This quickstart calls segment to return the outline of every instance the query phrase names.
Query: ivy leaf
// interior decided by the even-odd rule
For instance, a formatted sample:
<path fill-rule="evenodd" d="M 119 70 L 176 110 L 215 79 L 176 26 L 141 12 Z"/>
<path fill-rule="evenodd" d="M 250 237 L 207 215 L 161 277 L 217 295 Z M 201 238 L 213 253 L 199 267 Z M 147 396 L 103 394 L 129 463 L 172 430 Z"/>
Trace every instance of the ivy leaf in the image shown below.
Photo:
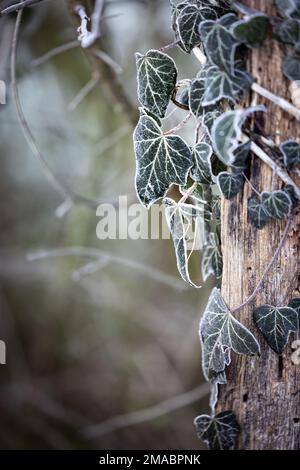
<path fill-rule="evenodd" d="M 267 214 L 272 218 L 278 219 L 282 219 L 286 217 L 290 214 L 292 203 L 290 198 L 288 194 L 283 191 L 274 191 L 272 192 L 264 192 L 261 194 L 262 200 L 263 205 Z"/>
<path fill-rule="evenodd" d="M 191 84 L 189 91 L 189 103 L 190 109 L 194 116 L 198 119 L 203 116 L 203 107 L 202 103 L 203 97 L 205 90 L 205 81 L 202 79 L 194 79 Z"/>
<path fill-rule="evenodd" d="M 285 185 L 284 189 L 283 190 L 290 198 L 291 201 L 293 205 L 299 202 L 299 199 L 296 194 L 293 186 L 291 185 Z"/>
<path fill-rule="evenodd" d="M 236 40 L 247 45 L 248 47 L 252 48 L 261 47 L 266 39 L 268 34 L 268 29 L 270 22 L 269 17 L 266 15 L 258 13 L 250 16 L 245 20 L 241 20 L 237 22 L 232 26 L 231 31 Z"/>
<path fill-rule="evenodd" d="M 210 137 L 211 136 L 211 132 L 214 121 L 223 113 L 222 109 L 220 107 L 212 106 L 213 107 L 208 107 L 204 108 L 203 116 L 202 120 L 202 124 L 205 128 Z"/>
<path fill-rule="evenodd" d="M 221 278 L 222 274 L 223 265 L 221 248 L 217 237 L 215 233 L 210 233 L 209 236 L 208 242 L 205 246 L 203 252 L 201 268 L 202 268 L 202 276 L 204 283 L 208 279 L 211 274 L 217 278 Z"/>
<path fill-rule="evenodd" d="M 300 7 L 299 0 L 275 0 L 276 5 L 279 13 L 283 18 L 300 18 Z"/>
<path fill-rule="evenodd" d="M 259 111 L 265 111 L 265 106 L 255 106 L 257 107 L 252 107 L 235 111 L 229 111 L 221 115 L 214 123 L 211 134 L 213 145 L 219 159 L 226 165 L 233 165 L 235 158 L 235 152 L 238 148 L 242 133 L 241 128 L 249 114 Z"/>
<path fill-rule="evenodd" d="M 246 163 L 250 153 L 251 147 L 251 141 L 249 141 L 244 144 L 242 144 L 235 150 L 234 155 L 234 161 L 231 166 L 231 169 L 234 174 L 239 174 L 245 171 L 247 167 Z"/>
<path fill-rule="evenodd" d="M 260 348 L 258 342 L 249 330 L 234 318 L 222 297 L 219 289 L 214 288 L 211 294 L 205 311 L 200 322 L 200 338 L 202 346 L 202 365 L 205 378 L 209 381 L 212 371 L 218 373 L 224 371 L 226 365 L 229 365 L 228 349 L 232 349 L 235 353 L 250 355 L 260 354 Z"/>
<path fill-rule="evenodd" d="M 236 437 L 241 431 L 240 427 L 233 412 L 231 411 L 225 411 L 213 417 L 206 415 L 202 415 L 197 417 L 194 422 L 195 426 L 196 426 L 197 436 L 207 444 L 210 450 L 231 450 L 234 446 Z"/>
<path fill-rule="evenodd" d="M 290 140 L 283 142 L 280 147 L 280 149 L 283 155 L 284 161 L 285 166 L 290 169 L 291 168 L 299 163 L 300 163 L 300 144 L 297 142 L 293 140 Z"/>
<path fill-rule="evenodd" d="M 209 20 L 205 21 L 202 21 L 199 29 L 201 38 L 203 39 L 206 53 L 210 62 L 215 65 L 220 69 L 230 74 L 234 74 L 234 61 L 236 49 L 238 45 L 238 41 L 230 34 L 227 29 L 218 22 Z"/>
<path fill-rule="evenodd" d="M 300 44 L 300 20 L 294 19 L 289 19 L 281 23 L 277 31 L 277 34 L 280 40 L 284 43 L 290 44 L 294 46 L 297 51 L 299 50 Z"/>
<path fill-rule="evenodd" d="M 264 305 L 254 310 L 253 314 L 255 323 L 266 339 L 271 348 L 278 354 L 282 354 L 283 351 L 288 341 L 290 332 L 297 332 L 299 328 L 298 315 L 296 311 L 289 307 L 275 307 L 271 305 Z"/>
<path fill-rule="evenodd" d="M 169 198 L 165 198 L 164 203 L 166 219 L 168 227 L 172 236 L 176 255 L 177 267 L 182 279 L 188 283 L 193 287 L 198 288 L 202 287 L 193 283 L 190 278 L 188 264 L 189 260 L 188 251 L 188 233 L 192 224 L 193 218 L 203 215 L 203 209 L 197 206 L 177 203 L 173 200 Z"/>
<path fill-rule="evenodd" d="M 200 8 L 195 5 L 188 5 L 180 11 L 176 21 L 177 22 L 178 34 L 182 44 L 186 52 L 190 53 L 194 47 L 201 45 L 201 39 L 199 33 L 199 24 L 204 20 L 210 18 L 216 18 L 216 14 L 212 8 Z"/>
<path fill-rule="evenodd" d="M 173 91 L 175 87 L 177 78 L 177 71 L 175 63 L 168 55 L 156 50 L 149 50 L 146 55 L 136 54 L 137 77 L 138 85 L 138 98 L 141 104 L 147 109 L 161 118 L 164 117 Z"/>
<path fill-rule="evenodd" d="M 230 27 L 235 23 L 238 21 L 238 17 L 236 14 L 232 13 L 228 13 L 224 15 L 218 20 L 218 23 L 230 31 Z"/>
<path fill-rule="evenodd" d="M 300 298 L 294 298 L 289 302 L 288 306 L 296 311 L 298 315 L 299 325 L 300 327 Z"/>
<path fill-rule="evenodd" d="M 267 212 L 265 206 L 262 201 L 258 196 L 254 195 L 255 196 L 251 196 L 248 200 L 248 214 L 250 222 L 255 228 L 259 229 L 263 229 L 267 223 L 271 220 L 271 216 Z"/>
<path fill-rule="evenodd" d="M 215 66 L 211 66 L 208 71 L 205 83 L 205 92 L 203 97 L 202 106 L 207 106 L 216 103 L 222 99 L 227 99 L 235 103 L 237 97 L 242 97 L 245 92 L 249 89 L 253 80 L 251 76 L 247 73 L 236 68 L 232 74 Z"/>
<path fill-rule="evenodd" d="M 284 75 L 292 81 L 299 81 L 300 79 L 300 60 L 298 57 L 294 56 L 288 56 L 288 57 L 284 59 L 282 68 Z"/>
<path fill-rule="evenodd" d="M 222 172 L 218 175 L 217 182 L 221 192 L 225 198 L 230 200 L 231 199 L 235 197 L 241 190 L 244 185 L 245 180 L 243 176 L 241 175 L 235 175 L 231 173 L 227 172 Z"/>
<path fill-rule="evenodd" d="M 199 183 L 206 184 L 212 184 L 211 173 L 211 162 L 210 160 L 213 152 L 211 146 L 208 144 L 203 142 L 198 144 L 193 148 L 192 153 L 193 153 L 194 165 L 191 171 L 191 176 L 193 180 Z"/>
<path fill-rule="evenodd" d="M 191 150 L 184 140 L 178 136 L 164 136 L 161 129 L 155 120 L 146 115 L 141 115 L 133 136 L 136 161 L 136 188 L 138 196 L 142 204 L 147 208 L 151 206 L 154 202 L 165 195 L 165 193 L 171 184 L 176 184 L 183 185 L 187 182 L 188 173 L 193 164 Z"/>

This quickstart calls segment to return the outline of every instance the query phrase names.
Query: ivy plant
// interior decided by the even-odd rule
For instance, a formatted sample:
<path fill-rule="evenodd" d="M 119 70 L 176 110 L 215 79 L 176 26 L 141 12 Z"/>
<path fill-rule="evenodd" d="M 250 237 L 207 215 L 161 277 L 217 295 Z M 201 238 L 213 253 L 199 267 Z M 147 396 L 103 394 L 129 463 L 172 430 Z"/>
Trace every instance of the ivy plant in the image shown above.
<path fill-rule="evenodd" d="M 300 111 L 290 103 L 260 86 L 246 69 L 245 60 L 247 49 L 262 47 L 268 36 L 272 35 L 287 48 L 282 67 L 283 74 L 291 81 L 300 80 L 300 0 L 275 0 L 279 17 L 271 18 L 261 12 L 250 9 L 240 2 L 225 0 L 170 0 L 170 20 L 175 42 L 159 49 L 136 54 L 138 99 L 140 104 L 140 117 L 133 136 L 136 161 L 136 189 L 139 200 L 147 208 L 161 199 L 165 211 L 167 224 L 173 240 L 179 275 L 193 288 L 201 287 L 190 278 L 189 259 L 196 243 L 188 237 L 190 229 L 200 224 L 204 231 L 201 267 L 203 283 L 211 276 L 222 279 L 222 250 L 220 232 L 220 199 L 238 199 L 246 182 L 253 191 L 248 201 L 248 221 L 255 230 L 260 230 L 277 219 L 286 219 L 286 229 L 278 248 L 265 272 L 265 277 L 275 262 L 286 239 L 300 196 L 300 191 L 290 174 L 299 172 L 300 156 L 300 143 L 292 139 L 282 142 L 278 147 L 264 136 L 254 135 L 248 117 L 253 122 L 258 114 L 265 112 L 265 106 L 245 107 L 242 101 L 250 90 L 270 100 L 300 121 Z M 202 364 L 204 377 L 211 383 L 211 415 L 198 416 L 195 421 L 197 435 L 207 443 L 210 449 L 232 449 L 243 424 L 238 423 L 232 409 L 215 415 L 219 384 L 226 384 L 226 369 L 231 361 L 231 354 L 259 356 L 260 346 L 255 336 L 248 328 L 235 318 L 235 314 L 255 299 L 263 284 L 264 276 L 248 299 L 239 307 L 232 309 L 226 303 L 219 288 L 213 289 L 200 323 L 200 337 L 202 348 Z M 286 305 L 257 305 L 253 312 L 253 322 L 276 354 L 282 354 L 290 335 L 299 331 L 300 299 L 294 298 Z M 247 178 L 253 158 L 260 158 L 282 179 L 281 189 L 263 188 L 259 192 Z M 185 54 L 191 54 L 191 60 L 199 59 L 199 70 L 195 77 L 179 77 L 175 62 L 167 52 L 176 46 Z M 183 121 L 166 132 L 167 112 L 172 103 L 187 113 Z M 192 117 L 195 124 L 195 140 L 187 143 L 179 134 L 181 130 Z M 178 197 L 174 197 L 174 186 L 178 189 Z"/>

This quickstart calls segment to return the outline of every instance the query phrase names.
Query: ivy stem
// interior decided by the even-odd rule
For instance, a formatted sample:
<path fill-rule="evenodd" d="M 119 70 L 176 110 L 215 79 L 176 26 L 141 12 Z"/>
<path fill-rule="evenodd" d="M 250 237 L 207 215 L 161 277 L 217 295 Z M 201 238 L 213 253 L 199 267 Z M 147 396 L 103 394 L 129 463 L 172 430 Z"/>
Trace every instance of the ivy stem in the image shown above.
<path fill-rule="evenodd" d="M 292 224 L 293 217 L 291 213 L 288 218 L 286 226 L 282 237 L 275 252 L 272 257 L 263 273 L 261 278 L 251 295 L 247 299 L 244 303 L 232 310 L 231 311 L 232 315 L 233 314 L 237 313 L 252 302 L 258 294 L 266 278 L 277 259 L 288 237 L 289 232 Z"/>
<path fill-rule="evenodd" d="M 243 176 L 246 181 L 249 185 L 253 192 L 255 192 L 260 198 L 260 194 L 259 192 L 254 186 L 248 178 L 245 173 L 246 172 L 243 172 Z"/>
<path fill-rule="evenodd" d="M 164 132 L 164 134 L 165 136 L 175 134 L 175 133 L 183 128 L 189 120 L 191 118 L 192 114 L 190 111 L 185 117 L 178 125 L 166 132 Z"/>
<path fill-rule="evenodd" d="M 300 190 L 299 188 L 290 176 L 271 159 L 255 142 L 251 141 L 251 149 L 254 154 L 268 165 L 282 180 L 285 183 L 292 186 L 298 199 L 300 199 Z"/>
<path fill-rule="evenodd" d="M 179 40 L 175 41 L 162 47 L 159 49 L 157 49 L 161 52 L 164 52 L 175 47 L 179 44 Z"/>
<path fill-rule="evenodd" d="M 276 95 L 272 93 L 255 82 L 256 83 L 253 83 L 251 87 L 253 91 L 272 102 L 279 107 L 294 117 L 299 121 L 300 121 L 300 109 L 297 108 L 289 102 L 283 98 Z"/>

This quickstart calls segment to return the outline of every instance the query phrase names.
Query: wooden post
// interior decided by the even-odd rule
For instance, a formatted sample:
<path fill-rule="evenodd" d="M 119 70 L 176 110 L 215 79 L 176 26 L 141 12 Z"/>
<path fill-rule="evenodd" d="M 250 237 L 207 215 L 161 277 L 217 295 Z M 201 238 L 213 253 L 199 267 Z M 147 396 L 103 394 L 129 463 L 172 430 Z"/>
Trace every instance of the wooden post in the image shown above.
<path fill-rule="evenodd" d="M 236 315 L 257 337 L 261 345 L 262 354 L 260 358 L 251 358 L 232 354 L 232 363 L 227 372 L 228 382 L 227 386 L 221 386 L 217 411 L 234 410 L 242 430 L 237 442 L 237 449 L 257 450 L 276 449 L 300 449 L 300 365 L 294 365 L 291 359 L 292 351 L 290 341 L 281 358 L 271 350 L 263 337 L 254 325 L 252 317 L 253 308 L 265 303 L 278 304 L 287 303 L 292 296 L 300 296 L 300 273 L 299 269 L 300 251 L 299 229 L 300 225 L 300 216 L 296 215 L 291 231 L 278 259 L 265 282 L 261 293 L 250 307 L 245 308 Z M 233 308 L 241 304 L 251 293 L 259 281 L 268 262 L 279 244 L 286 222 L 280 221 L 269 224 L 261 231 L 252 228 L 247 219 L 247 201 L 252 191 L 247 183 L 243 192 L 232 201 L 222 201 L 222 238 L 224 269 L 222 284 L 222 293 L 228 304 Z M 263 47 L 249 52 L 248 69 L 263 87 L 291 101 L 291 83 L 283 77 L 281 69 L 283 47 L 270 37 Z M 252 93 L 248 104 L 265 103 L 268 109 L 267 113 L 258 117 L 261 125 L 267 135 L 272 135 L 277 144 L 290 138 L 300 141 L 300 124 L 274 105 Z M 251 182 L 259 191 L 272 189 L 272 170 L 253 156 L 251 168 Z M 244 4 L 272 15 L 277 15 L 273 0 L 243 0 Z M 280 189 L 283 184 L 276 178 L 276 189 Z"/>

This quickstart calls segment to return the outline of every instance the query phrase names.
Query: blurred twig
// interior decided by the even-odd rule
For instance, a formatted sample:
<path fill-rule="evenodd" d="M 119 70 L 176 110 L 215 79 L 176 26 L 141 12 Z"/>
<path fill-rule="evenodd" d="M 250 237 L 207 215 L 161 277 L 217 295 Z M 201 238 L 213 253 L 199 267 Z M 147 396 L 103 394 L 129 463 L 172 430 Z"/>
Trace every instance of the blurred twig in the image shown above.
<path fill-rule="evenodd" d="M 0 11 L 0 17 L 10 14 L 10 13 L 19 12 L 25 8 L 25 7 L 34 6 L 46 0 L 24 0 L 9 6 L 1 10 Z"/>
<path fill-rule="evenodd" d="M 74 111 L 81 103 L 86 97 L 96 86 L 99 82 L 99 77 L 94 77 L 96 78 L 91 78 L 82 88 L 69 104 L 68 106 L 68 110 L 70 111 Z"/>
<path fill-rule="evenodd" d="M 72 247 L 57 249 L 36 251 L 28 254 L 27 259 L 30 261 L 34 261 L 54 257 L 74 256 L 78 256 L 101 259 L 102 258 L 107 259 L 110 261 L 139 271 L 148 277 L 158 282 L 160 282 L 173 288 L 180 290 L 184 290 L 187 286 L 185 284 L 176 278 L 152 267 L 143 264 L 131 259 L 129 259 L 119 256 L 107 251 L 94 248 L 76 246 Z"/>
<path fill-rule="evenodd" d="M 96 209 L 100 203 L 100 201 L 80 195 L 75 192 L 67 186 L 65 182 L 62 182 L 61 178 L 53 172 L 44 156 L 40 151 L 23 111 L 19 96 L 16 77 L 16 62 L 18 39 L 23 10 L 19 10 L 17 16 L 12 42 L 11 59 L 11 76 L 12 94 L 20 126 L 26 141 L 33 154 L 41 163 L 48 178 L 54 187 L 68 203 L 78 204 L 83 205 L 92 209 Z"/>
<path fill-rule="evenodd" d="M 99 437 L 110 433 L 116 430 L 135 425 L 148 421 L 151 421 L 178 409 L 185 407 L 207 396 L 209 392 L 209 384 L 205 383 L 188 392 L 169 399 L 146 409 L 123 415 L 116 416 L 99 424 L 93 425 L 85 428 L 82 432 L 85 437 L 90 438 Z"/>

